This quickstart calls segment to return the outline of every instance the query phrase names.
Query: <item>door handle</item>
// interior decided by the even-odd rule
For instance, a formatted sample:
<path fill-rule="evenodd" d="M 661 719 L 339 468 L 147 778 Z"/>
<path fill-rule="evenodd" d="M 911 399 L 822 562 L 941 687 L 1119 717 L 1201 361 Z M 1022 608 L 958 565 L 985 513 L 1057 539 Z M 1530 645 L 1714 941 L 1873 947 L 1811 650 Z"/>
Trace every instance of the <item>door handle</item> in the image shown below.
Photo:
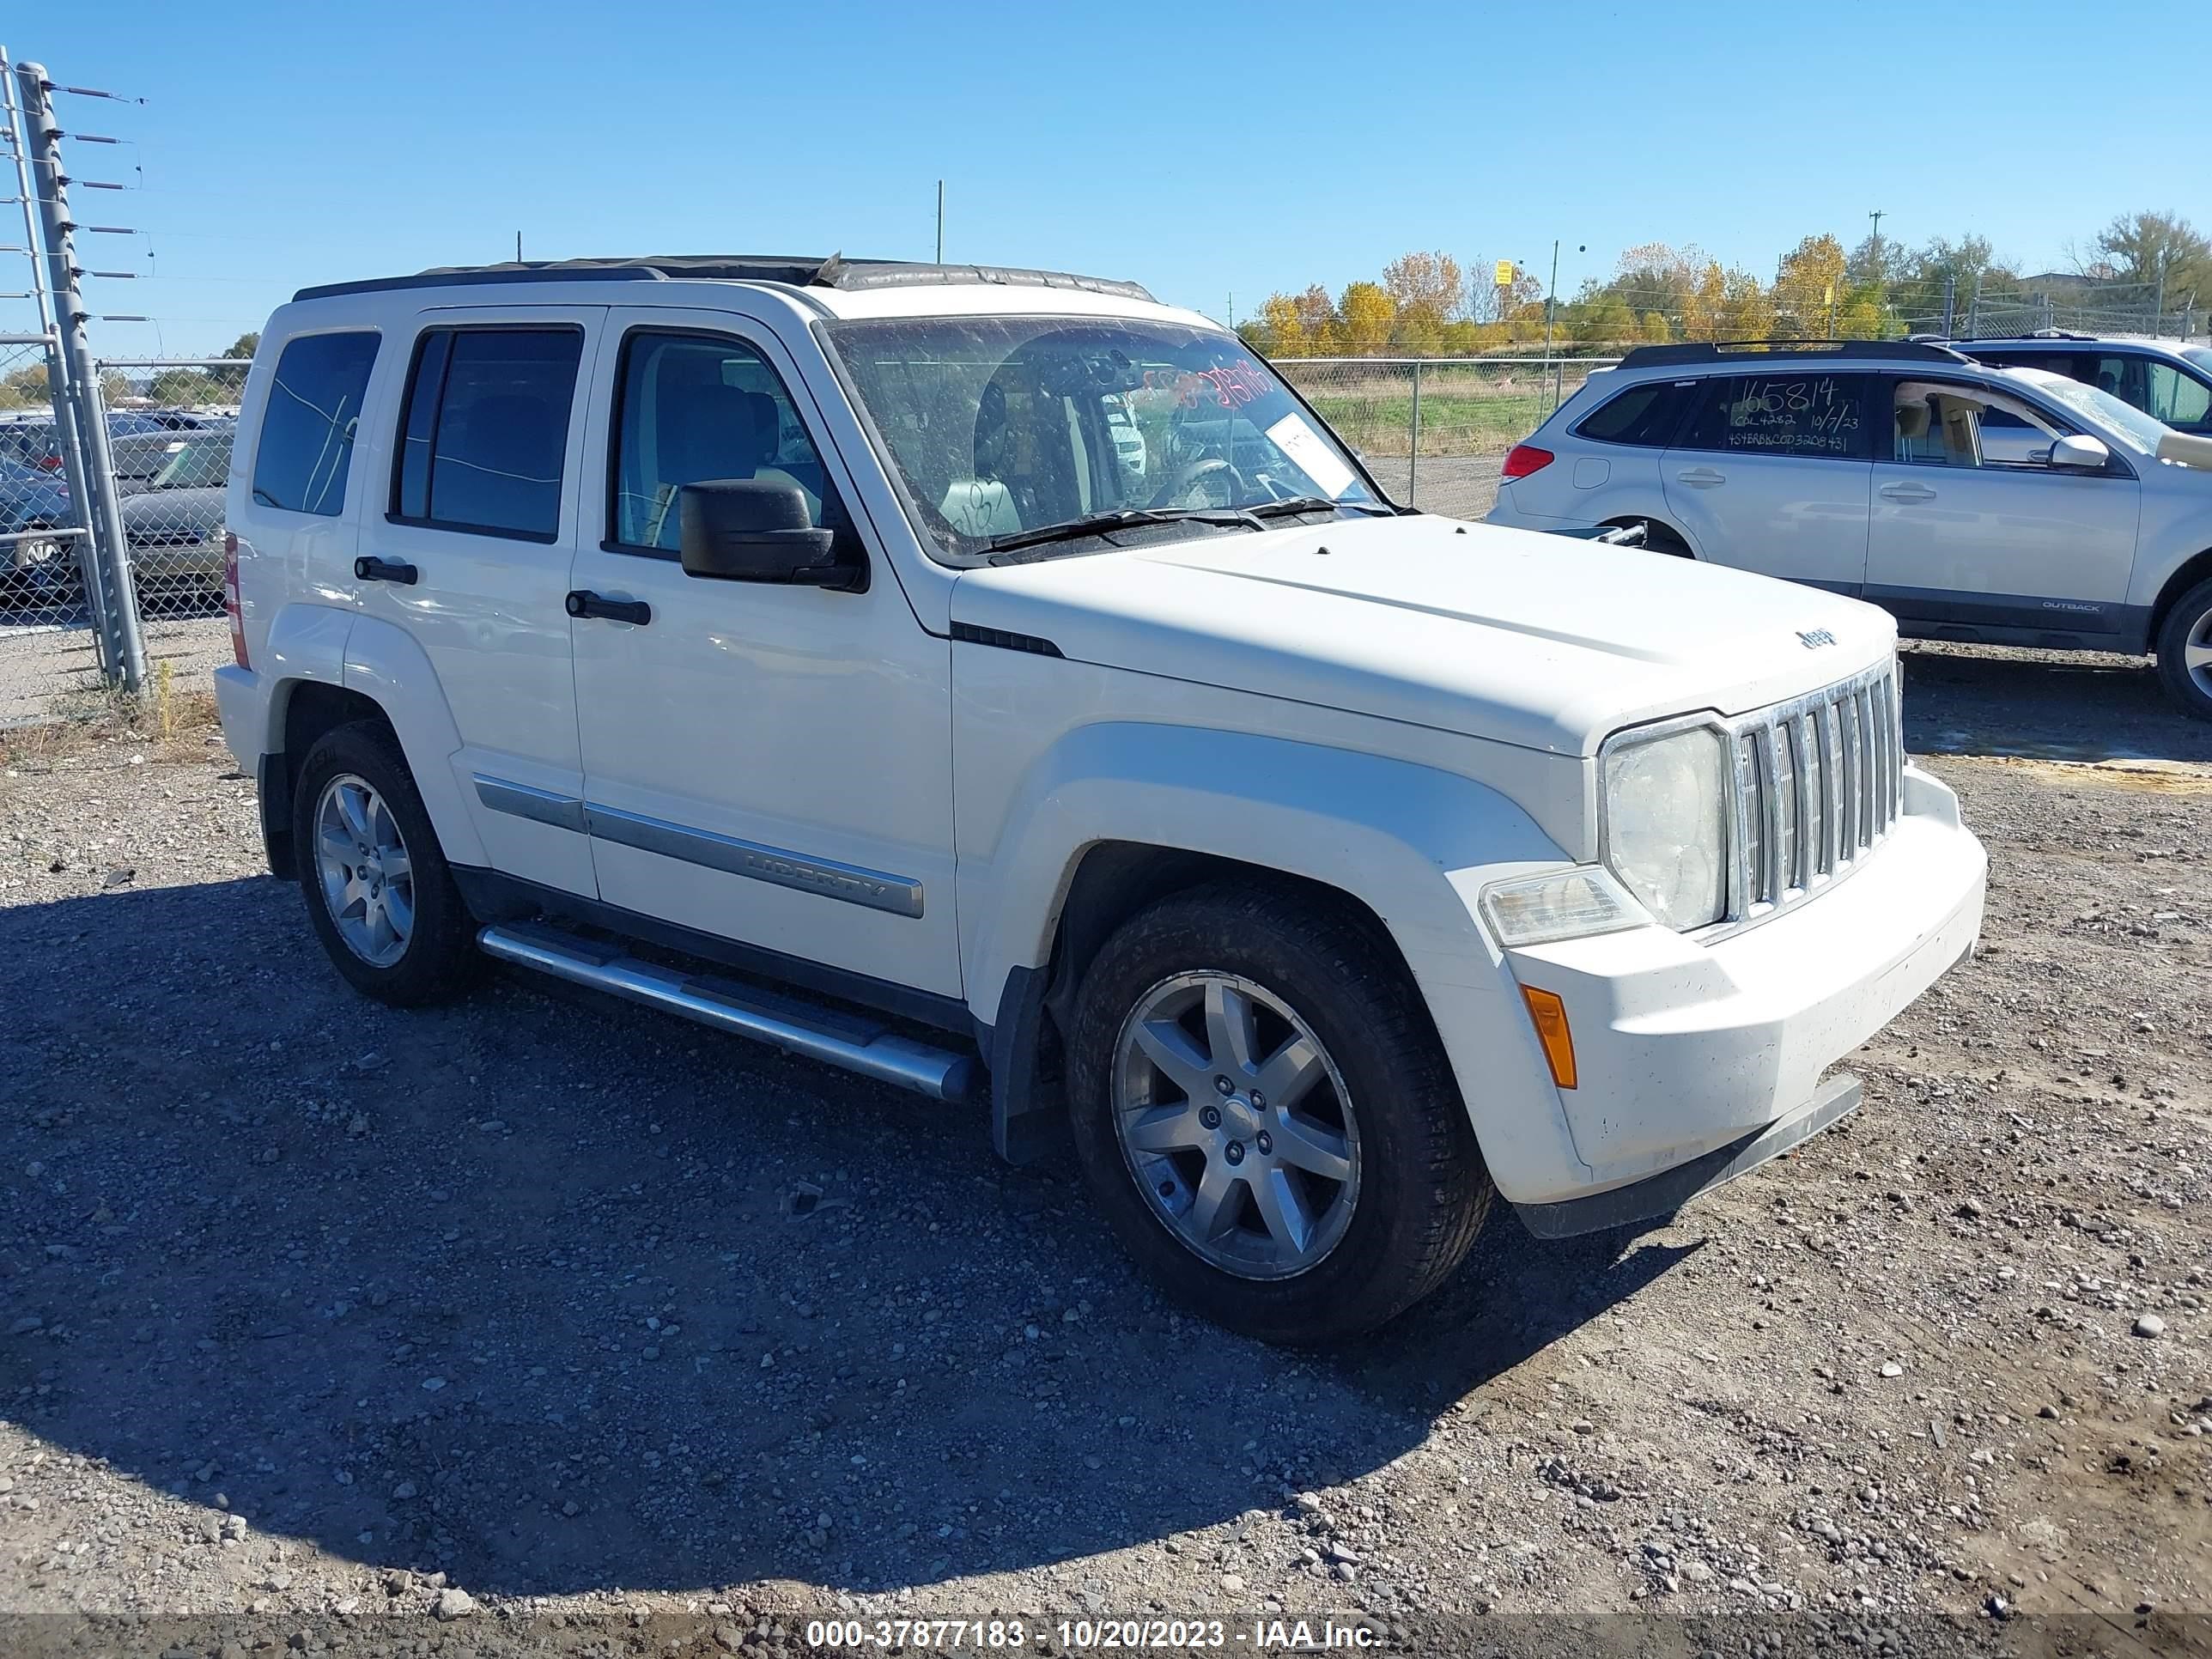
<path fill-rule="evenodd" d="M 1725 483 L 1725 474 L 1715 469 L 1699 466 L 1688 469 L 1678 473 L 1678 481 L 1696 488 L 1710 488 L 1720 486 Z"/>
<path fill-rule="evenodd" d="M 367 556 L 356 558 L 354 569 L 356 579 L 366 581 L 387 581 L 403 585 L 415 585 L 418 580 L 418 570 L 411 563 L 387 561 L 378 557 Z"/>
<path fill-rule="evenodd" d="M 1920 502 L 1935 499 L 1937 493 L 1935 489 L 1915 483 L 1892 483 L 1882 486 L 1879 493 L 1887 500 L 1903 502 Z"/>
<path fill-rule="evenodd" d="M 649 624 L 652 615 L 650 607 L 646 602 L 611 599 L 589 591 L 575 590 L 567 593 L 565 603 L 566 612 L 573 618 L 594 617 L 623 622 L 639 626 Z"/>

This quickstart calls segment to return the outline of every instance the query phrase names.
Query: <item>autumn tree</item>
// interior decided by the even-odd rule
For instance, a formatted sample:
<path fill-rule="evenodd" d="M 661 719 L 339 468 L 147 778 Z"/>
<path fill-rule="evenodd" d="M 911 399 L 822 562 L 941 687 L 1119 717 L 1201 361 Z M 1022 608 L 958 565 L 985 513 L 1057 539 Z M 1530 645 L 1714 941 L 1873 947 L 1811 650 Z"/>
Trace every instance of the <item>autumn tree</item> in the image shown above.
<path fill-rule="evenodd" d="M 1313 354 L 1312 337 L 1304 325 L 1296 301 L 1291 295 L 1271 294 L 1261 307 L 1261 331 L 1264 337 L 1261 344 L 1264 350 L 1276 356 L 1301 356 Z"/>
<path fill-rule="evenodd" d="M 1808 235 L 1778 263 L 1772 295 L 1778 337 L 1820 338 L 1827 337 L 1837 307 L 1848 301 L 1845 252 L 1835 235 Z"/>
<path fill-rule="evenodd" d="M 1346 355 L 1366 356 L 1382 355 L 1389 347 L 1397 308 L 1390 295 L 1380 284 L 1364 281 L 1349 283 L 1340 296 L 1336 309 L 1341 323 Z"/>
<path fill-rule="evenodd" d="M 1465 300 L 1463 275 L 1458 262 L 1444 252 L 1414 252 L 1405 254 L 1383 267 L 1382 285 L 1395 303 L 1401 321 L 1424 320 L 1437 328 L 1462 314 Z"/>

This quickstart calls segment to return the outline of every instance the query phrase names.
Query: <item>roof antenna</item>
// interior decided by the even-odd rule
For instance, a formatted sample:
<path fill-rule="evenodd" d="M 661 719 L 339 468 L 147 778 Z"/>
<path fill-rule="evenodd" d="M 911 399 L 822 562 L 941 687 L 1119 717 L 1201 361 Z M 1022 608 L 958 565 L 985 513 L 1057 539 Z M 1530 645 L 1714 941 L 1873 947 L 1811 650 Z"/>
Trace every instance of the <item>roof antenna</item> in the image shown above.
<path fill-rule="evenodd" d="M 515 261 L 520 265 L 524 261 L 523 246 L 523 238 L 521 231 L 517 229 L 515 241 Z"/>
<path fill-rule="evenodd" d="M 830 287 L 836 287 L 842 270 L 844 264 L 841 251 L 833 253 L 824 261 L 810 279 L 809 285 Z"/>

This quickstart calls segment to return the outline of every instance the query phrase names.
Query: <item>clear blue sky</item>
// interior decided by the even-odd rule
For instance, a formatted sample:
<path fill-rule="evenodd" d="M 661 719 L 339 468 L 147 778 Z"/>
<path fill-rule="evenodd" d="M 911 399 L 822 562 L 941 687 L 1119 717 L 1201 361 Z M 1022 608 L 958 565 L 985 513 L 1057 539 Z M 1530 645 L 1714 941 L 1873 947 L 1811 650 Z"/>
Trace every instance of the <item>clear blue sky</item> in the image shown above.
<path fill-rule="evenodd" d="M 530 257 L 733 251 L 931 257 L 936 179 L 947 180 L 946 257 L 1124 275 L 1215 316 L 1250 313 L 1270 290 L 1364 277 L 1406 249 L 1443 247 L 1468 264 L 1512 257 L 1542 272 L 1560 237 L 1562 292 L 1640 241 L 1691 243 L 1770 276 L 1777 254 L 1811 231 L 1857 241 L 1878 207 L 1886 239 L 1979 232 L 2030 270 L 2057 265 L 2117 211 L 2168 208 L 2212 222 L 2202 1 L 1827 6 L 1269 5 L 1108 0 L 1017 5 L 791 3 L 329 5 L 96 0 L 12 10 L 6 46 L 64 81 L 142 96 L 143 106 L 62 99 L 64 125 L 137 141 L 66 152 L 77 176 L 144 179 L 143 193 L 81 195 L 79 220 L 141 227 L 148 236 L 91 238 L 89 263 L 157 272 L 150 280 L 89 284 L 96 312 L 146 313 L 160 325 L 99 325 L 94 345 L 111 356 L 219 349 L 300 284 L 510 257 L 518 228 Z"/>

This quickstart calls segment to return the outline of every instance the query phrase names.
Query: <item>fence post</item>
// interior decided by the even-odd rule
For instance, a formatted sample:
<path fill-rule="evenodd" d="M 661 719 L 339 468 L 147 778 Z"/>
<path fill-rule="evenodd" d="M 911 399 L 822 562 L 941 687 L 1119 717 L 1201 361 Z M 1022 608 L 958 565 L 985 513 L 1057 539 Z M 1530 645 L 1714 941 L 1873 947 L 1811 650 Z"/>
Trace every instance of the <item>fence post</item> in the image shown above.
<path fill-rule="evenodd" d="M 87 475 L 83 507 L 95 550 L 94 563 L 100 593 L 93 610 L 110 643 L 104 655 L 127 692 L 137 694 L 146 678 L 144 648 L 100 388 L 86 330 L 88 317 L 78 287 L 65 181 L 58 151 L 59 131 L 43 65 L 24 62 L 15 67 L 48 262 L 59 356 L 64 362 Z"/>
<path fill-rule="evenodd" d="M 1409 471 L 1407 506 L 1418 506 L 1417 489 L 1418 465 L 1420 446 L 1422 365 L 1417 359 L 1412 365 L 1412 396 L 1410 422 Z"/>
<path fill-rule="evenodd" d="M 1942 333 L 1947 340 L 1954 337 L 1956 289 L 1956 273 L 1952 271 L 1946 276 Z"/>

